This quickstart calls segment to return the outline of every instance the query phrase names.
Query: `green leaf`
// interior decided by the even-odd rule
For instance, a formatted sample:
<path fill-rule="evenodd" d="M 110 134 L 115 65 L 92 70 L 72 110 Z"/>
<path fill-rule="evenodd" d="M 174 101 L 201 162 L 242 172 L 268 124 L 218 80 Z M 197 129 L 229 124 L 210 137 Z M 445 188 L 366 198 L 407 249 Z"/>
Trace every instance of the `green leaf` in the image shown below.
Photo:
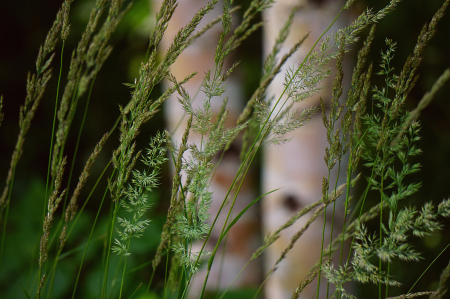
<path fill-rule="evenodd" d="M 265 196 L 278 190 L 282 188 L 278 188 L 264 194 L 260 196 L 255 199 L 244 208 L 233 220 L 228 226 L 227 228 L 222 235 L 219 241 L 223 239 L 223 238 L 235 223 L 241 218 L 244 213 L 260 199 L 264 196 Z"/>
<path fill-rule="evenodd" d="M 31 299 L 30 295 L 29 295 L 21 283 L 20 285 L 22 289 L 25 294 L 26 298 Z"/>

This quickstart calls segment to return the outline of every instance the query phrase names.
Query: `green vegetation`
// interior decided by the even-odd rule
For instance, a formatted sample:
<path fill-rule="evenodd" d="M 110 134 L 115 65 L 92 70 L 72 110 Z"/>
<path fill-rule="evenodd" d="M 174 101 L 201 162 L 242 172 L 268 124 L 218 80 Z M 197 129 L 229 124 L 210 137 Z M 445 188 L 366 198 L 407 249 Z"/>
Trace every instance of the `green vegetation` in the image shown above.
<path fill-rule="evenodd" d="M 283 92 L 270 101 L 265 96 L 267 88 L 288 58 L 302 46 L 303 38 L 282 58 L 279 53 L 292 23 L 292 18 L 287 19 L 272 51 L 265 60 L 260 81 L 234 127 L 225 127 L 227 117 L 226 80 L 240 66 L 238 62 L 227 68 L 224 60 L 262 25 L 257 19 L 261 11 L 270 7 L 272 0 L 252 0 L 239 23 L 232 28 L 233 0 L 213 0 L 196 14 L 178 33 L 166 53 L 158 53 L 158 47 L 177 5 L 176 0 L 165 0 L 159 11 L 136 80 L 125 85 L 131 90 L 131 98 L 120 102 L 117 119 L 94 146 L 89 158 L 77 156 L 96 80 L 108 75 L 100 71 L 113 51 L 111 37 L 132 6 L 123 0 L 97 0 L 91 9 L 85 30 L 77 36 L 78 46 L 73 50 L 69 64 L 64 63 L 66 41 L 70 36 L 71 0 L 65 0 L 37 56 L 36 69 L 28 75 L 25 101 L 20 110 L 19 131 L 0 201 L 1 240 L 0 257 L 0 296 L 6 298 L 132 298 L 187 298 L 192 279 L 202 266 L 207 272 L 200 298 L 210 297 L 206 285 L 212 264 L 218 262 L 217 251 L 230 229 L 248 209 L 264 197 L 259 196 L 234 218 L 231 214 L 244 179 L 263 145 L 288 142 L 284 134 L 301 128 L 314 114 L 321 112 L 329 143 L 324 159 L 330 175 L 322 180 L 322 199 L 304 208 L 278 230 L 266 237 L 251 259 L 260 257 L 266 248 L 276 241 L 280 233 L 309 211 L 314 212 L 276 262 L 264 276 L 268 277 L 300 238 L 310 224 L 329 209 L 335 209 L 337 197 L 344 196 L 345 214 L 342 233 L 327 246 L 323 245 L 331 238 L 323 233 L 321 257 L 309 276 L 292 293 L 292 298 L 298 298 L 303 288 L 317 277 L 330 283 L 326 294 L 317 292 L 317 298 L 348 298 L 360 297 L 346 290 L 346 282 L 376 284 L 378 298 L 390 298 L 404 278 L 395 276 L 398 261 L 415 262 L 422 257 L 410 240 L 415 237 L 423 238 L 444 228 L 442 221 L 450 216 L 450 198 L 437 203 L 423 202 L 413 205 L 407 201 L 422 187 L 414 175 L 422 169 L 415 159 L 422 152 L 418 145 L 420 138 L 419 115 L 450 77 L 450 69 L 445 70 L 412 111 L 406 111 L 405 102 L 417 82 L 425 47 L 434 35 L 450 0 L 444 1 L 420 33 L 413 51 L 399 71 L 392 67 L 397 44 L 386 38 L 378 66 L 369 61 L 369 52 L 376 34 L 376 25 L 396 9 L 400 1 L 392 0 L 379 10 L 365 10 L 348 26 L 334 33 L 325 32 L 303 61 L 286 71 Z M 39 105 L 43 101 L 50 105 L 47 88 L 52 75 L 57 82 L 46 178 L 24 187 L 20 184 L 18 167 L 27 155 L 26 139 Z M 171 74 L 170 69 L 181 53 L 213 25 L 222 27 L 214 58 L 215 67 L 205 74 L 201 87 L 206 96 L 200 109 L 192 106 L 193 96 L 183 86 L 195 73 L 180 80 Z M 212 158 L 226 151 L 236 138 L 243 138 L 241 165 L 218 211 L 226 216 L 225 224 L 212 252 L 206 252 L 206 244 L 220 214 L 208 215 L 213 195 L 209 188 L 215 165 Z M 183 139 L 179 145 L 165 129 L 155 133 L 144 150 L 137 136 L 157 117 L 162 104 L 176 91 L 188 119 Z M 298 113 L 291 108 L 293 103 L 303 101 L 318 93 L 324 79 L 332 75 L 334 79 L 331 104 L 310 108 Z M 348 94 L 344 94 L 343 79 L 343 63 L 345 55 L 361 36 L 364 42 L 358 53 Z M 412 298 L 429 294 L 433 298 L 443 298 L 450 273 L 450 263 L 442 273 L 441 280 L 435 288 L 417 291 L 412 283 L 408 292 L 394 298 Z M 165 191 L 160 190 L 168 161 L 174 165 L 168 206 L 160 205 L 159 199 Z M 203 28 L 198 23 L 217 5 L 223 5 L 222 15 Z M 338 167 L 347 180 L 341 187 L 330 179 L 332 170 Z M 244 291 L 232 296 L 257 297 L 264 283 L 258 290 Z M 189 144 L 189 133 L 201 134 L 201 144 Z M 156 96 L 158 87 L 164 79 L 171 83 L 169 88 Z M 68 151 L 68 134 L 77 135 L 73 151 Z M 213 112 L 211 101 L 222 101 L 220 112 Z M 60 52 L 61 62 L 58 76 L 52 67 L 57 68 L 55 54 Z M 354 184 L 360 184 L 364 190 L 357 198 Z M 196 253 L 192 243 L 203 241 L 201 249 Z M 340 260 L 331 260 L 332 252 L 340 252 Z M 342 10 L 349 9 L 356 1 L 348 0 Z M 337 71 L 334 75 L 329 68 L 330 62 L 335 63 Z M 373 84 L 374 77 L 381 77 L 382 86 Z M 76 184 L 72 182 L 78 168 L 81 173 Z M 0 107 L 6 106 L 8 98 L 1 98 Z M 104 105 L 117 107 L 117 103 L 105 101 Z M 351 249 L 347 256 L 344 246 L 346 241 Z M 9 116 L 0 113 L 0 123 Z M 366 169 L 361 176 L 361 163 Z M 113 149 L 105 153 L 108 144 Z M 206 222 L 211 216 L 212 226 Z"/>

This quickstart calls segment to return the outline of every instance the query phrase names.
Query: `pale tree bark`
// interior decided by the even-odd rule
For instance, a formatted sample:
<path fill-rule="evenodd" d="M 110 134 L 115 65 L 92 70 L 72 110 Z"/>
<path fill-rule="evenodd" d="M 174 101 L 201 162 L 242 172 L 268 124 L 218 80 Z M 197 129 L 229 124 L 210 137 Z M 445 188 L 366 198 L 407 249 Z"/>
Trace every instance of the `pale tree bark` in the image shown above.
<path fill-rule="evenodd" d="M 236 224 L 230 231 L 226 243 L 226 254 L 222 257 L 223 247 L 218 253 L 209 276 L 207 288 L 213 292 L 217 286 L 222 290 L 229 286 L 256 249 L 258 245 L 260 227 L 257 207 L 249 210 Z M 193 108 L 201 108 L 205 96 L 200 87 L 206 70 L 214 71 L 214 55 L 222 28 L 220 22 L 197 40 L 184 51 L 171 68 L 171 72 L 179 81 L 193 72 L 199 73 L 183 86 L 194 99 Z M 210 189 L 213 193 L 213 203 L 210 214 L 215 216 L 240 166 L 240 145 L 235 142 L 225 154 L 214 175 Z M 209 0 L 183 0 L 178 2 L 178 6 L 163 38 L 159 50 L 164 52 L 171 44 L 175 35 L 194 15 L 199 9 L 207 4 Z M 174 94 L 165 103 L 165 110 L 166 122 L 169 130 L 173 135 L 174 142 L 180 143 L 186 127 L 187 120 L 181 105 L 177 100 L 178 94 Z M 228 98 L 227 107 L 229 111 L 226 123 L 233 127 L 243 107 L 243 100 L 239 76 L 233 75 L 227 79 L 227 90 L 223 96 Z M 258 286 L 261 278 L 260 273 L 261 269 L 257 262 L 252 262 L 233 286 L 239 287 Z M 245 181 L 240 192 L 233 210 L 234 217 L 256 197 L 250 178 Z M 219 237 L 228 210 L 222 212 L 215 226 L 210 239 L 210 246 L 207 251 L 212 251 Z M 193 282 L 190 291 L 190 298 L 196 298 L 202 286 L 206 272 L 200 270 Z M 202 27 L 222 13 L 222 4 L 220 1 L 214 10 L 202 20 L 198 28 Z M 219 112 L 223 99 L 213 98 L 211 103 L 214 111 Z M 200 144 L 201 136 L 191 132 L 188 143 Z M 150 0 L 155 12 L 161 6 L 162 0 Z M 199 251 L 201 244 L 193 251 Z"/>
<path fill-rule="evenodd" d="M 263 193 L 278 188 L 284 188 L 265 197 L 262 206 L 262 220 L 265 233 L 274 232 L 302 208 L 320 199 L 322 195 L 322 179 L 329 174 L 323 159 L 327 145 L 326 132 L 319 112 L 303 127 L 288 135 L 292 140 L 284 144 L 266 146 L 264 150 L 263 175 Z M 280 54 L 288 52 L 306 33 L 310 34 L 299 50 L 285 65 L 290 66 L 300 63 L 306 56 L 316 41 L 331 23 L 344 4 L 345 0 L 279 0 L 263 14 L 264 22 L 264 50 L 267 54 L 272 48 L 277 35 L 296 4 L 300 9 L 296 12 L 290 33 Z M 293 292 L 306 276 L 311 268 L 320 258 L 322 239 L 323 217 L 313 222 L 269 278 L 265 287 L 266 298 L 290 298 Z M 292 226 L 284 231 L 281 236 L 268 250 L 265 261 L 266 272 L 271 269 L 282 252 L 289 244 L 292 238 L 306 223 L 313 213 L 313 211 L 301 218 Z M 330 103 L 333 75 L 323 82 L 323 89 L 318 95 L 303 102 L 295 104 L 293 108 L 300 111 L 312 106 L 319 106 L 319 97 Z M 282 92 L 285 72 L 283 71 L 275 79 L 268 91 L 268 95 L 278 97 Z M 313 298 L 317 287 L 317 279 L 301 293 L 300 298 Z M 332 33 L 348 24 L 349 18 L 348 14 L 339 18 L 328 33 Z M 335 223 L 343 223 L 336 218 L 342 217 L 343 209 L 342 203 L 338 203 L 333 236 L 340 232 Z M 331 221 L 331 214 L 327 213 L 325 245 L 329 244 Z M 321 285 L 320 298 L 326 298 L 326 283 Z M 330 186 L 334 186 L 336 171 L 330 178 Z M 341 176 L 345 176 L 345 171 L 341 171 Z"/>
<path fill-rule="evenodd" d="M 325 149 L 327 145 L 326 134 L 320 115 L 316 116 L 305 126 L 289 136 L 294 138 L 286 144 L 265 146 L 262 179 L 263 193 L 282 187 L 282 189 L 265 197 L 262 206 L 263 229 L 265 233 L 274 232 L 301 208 L 321 198 L 322 177 L 327 176 L 327 169 L 323 160 Z M 280 54 L 284 54 L 309 31 L 310 36 L 297 53 L 285 65 L 293 65 L 302 60 L 323 31 L 327 28 L 345 2 L 341 0 L 278 0 L 263 16 L 265 22 L 264 31 L 263 50 L 266 54 L 271 50 L 276 37 L 294 6 L 297 5 L 302 8 L 296 13 L 290 34 Z M 265 297 L 272 299 L 290 298 L 295 289 L 319 258 L 322 238 L 322 220 L 312 224 L 305 234 L 269 278 L 265 286 Z M 184 86 L 191 96 L 197 95 L 195 102 L 200 103 L 204 97 L 200 89 L 204 72 L 214 67 L 214 53 L 221 29 L 220 24 L 186 49 L 172 68 L 172 74 L 179 80 L 196 70 L 198 74 Z M 251 256 L 256 248 L 259 232 L 256 210 L 251 210 L 236 226 L 230 233 L 227 246 L 224 266 L 221 276 L 220 287 L 227 287 Z M 211 189 L 214 193 L 215 202 L 211 214 L 216 212 L 239 167 L 239 149 L 226 155 L 215 175 Z M 181 0 L 160 46 L 162 51 L 166 50 L 181 27 L 185 25 L 198 9 L 206 4 L 207 0 Z M 174 133 L 174 140 L 180 141 L 187 121 L 180 122 L 184 114 L 176 95 L 167 100 L 165 108 L 166 120 L 170 131 Z M 306 215 L 295 225 L 284 231 L 278 241 L 269 248 L 265 256 L 264 267 L 268 271 L 289 243 L 291 238 L 305 223 L 310 215 Z M 230 124 L 234 124 L 243 106 L 241 88 L 236 77 L 231 77 L 227 85 L 227 90 Z M 256 264 L 250 265 L 233 286 L 258 286 L 263 275 Z M 332 78 L 324 82 L 325 87 L 320 95 L 295 106 L 300 110 L 317 105 L 320 96 L 326 101 L 330 101 Z M 246 184 L 240 194 L 235 211 L 239 211 L 255 198 L 250 184 Z M 269 88 L 268 95 L 278 96 L 282 92 L 284 76 L 282 71 Z M 217 259 L 209 280 L 211 288 L 215 287 L 219 274 L 220 261 Z M 330 31 L 332 32 L 348 23 L 349 17 L 343 15 Z M 301 298 L 312 298 L 317 283 L 313 284 L 302 293 Z M 214 11 L 203 23 L 204 24 L 221 13 L 220 2 Z M 194 297 L 203 275 L 200 274 L 192 289 Z M 160 7 L 162 0 L 150 0 L 155 11 Z M 191 141 L 199 143 L 199 136 L 192 136 Z M 213 241 L 217 240 L 219 231 L 214 231 Z M 222 105 L 220 101 L 215 103 L 216 110 Z M 325 237 L 329 239 L 329 226 Z M 215 226 L 221 229 L 221 222 Z"/>

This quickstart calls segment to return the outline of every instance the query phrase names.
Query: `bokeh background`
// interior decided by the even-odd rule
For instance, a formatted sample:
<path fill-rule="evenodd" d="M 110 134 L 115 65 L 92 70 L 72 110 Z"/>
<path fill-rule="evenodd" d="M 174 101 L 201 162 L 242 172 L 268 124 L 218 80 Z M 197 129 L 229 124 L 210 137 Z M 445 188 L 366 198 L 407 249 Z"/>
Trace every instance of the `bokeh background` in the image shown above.
<path fill-rule="evenodd" d="M 32 275 L 37 265 L 41 215 L 35 210 L 43 210 L 45 183 L 60 56 L 60 43 L 53 62 L 53 74 L 25 142 L 24 153 L 16 171 L 2 264 L 0 270 L 0 298 L 24 298 L 22 287 L 28 291 L 37 278 Z M 0 92 L 4 97 L 4 120 L 0 129 L 0 187 L 3 187 L 18 132 L 19 107 L 25 100 L 27 74 L 34 71 L 37 54 L 61 4 L 60 0 L 24 0 L 20 1 L 0 1 Z M 96 79 L 78 153 L 78 160 L 85 161 L 96 143 L 113 125 L 119 115 L 118 105 L 125 105 L 129 99 L 129 89 L 121 83 L 132 83 L 137 76 L 140 63 L 145 57 L 149 34 L 154 24 L 154 13 L 148 0 L 136 0 L 112 37 L 114 49 Z M 409 199 L 407 205 L 420 205 L 426 201 L 438 202 L 450 196 L 450 83 L 446 84 L 420 118 L 422 139 L 419 144 L 424 154 L 417 159 L 422 164 L 422 171 L 412 179 L 424 182 L 421 190 Z M 396 71 L 400 70 L 407 56 L 411 54 L 421 28 L 441 5 L 441 0 L 409 0 L 400 4 L 397 10 L 379 24 L 370 56 L 377 72 L 380 50 L 385 48 L 385 37 L 397 41 L 397 50 L 393 64 Z M 165 218 L 170 190 L 170 172 L 168 168 L 163 170 L 162 188 L 153 194 L 154 205 L 149 216 L 153 221 L 142 239 L 135 242 L 129 269 L 143 281 L 147 281 L 151 273 L 150 267 L 145 267 L 152 259 L 159 240 L 159 233 Z M 65 247 L 72 249 L 60 261 L 56 277 L 53 298 L 67 298 L 72 291 L 73 280 L 86 238 L 107 182 L 102 180 L 93 195 L 74 232 L 75 238 L 70 239 Z M 437 33 L 425 50 L 419 80 L 406 102 L 406 109 L 413 109 L 443 71 L 450 66 L 450 11 L 439 24 Z M 416 242 L 417 251 L 424 252 L 422 261 L 408 264 L 393 264 L 391 273 L 406 285 L 397 292 L 405 292 L 428 265 L 450 241 L 448 220 L 444 230 Z M 104 247 L 106 221 L 100 221 L 89 250 L 76 298 L 96 298 L 102 274 L 97 263 Z M 259 81 L 262 58 L 261 49 L 261 31 L 257 31 L 236 53 L 236 59 L 243 61 L 238 70 L 245 81 L 245 98 L 249 98 Z M 71 31 L 65 46 L 62 80 L 64 84 L 71 55 L 86 24 L 94 0 L 77 0 L 71 5 Z M 450 249 L 436 261 L 413 290 L 429 290 L 435 288 L 441 271 L 449 261 Z M 139 147 L 145 147 L 151 136 L 164 128 L 163 113 L 158 113 L 143 129 L 138 140 Z M 117 133 L 108 142 L 95 166 L 91 178 L 98 177 L 118 143 Z M 367 0 L 358 2 L 354 11 L 360 11 L 367 6 L 379 9 L 389 1 Z M 164 270 L 162 265 L 156 276 L 154 297 L 158 299 L 163 286 Z M 66 147 L 67 155 L 72 156 L 78 129 L 72 129 Z M 372 290 L 375 295 L 377 287 L 367 286 L 356 295 L 360 298 L 371 298 Z M 81 121 L 85 96 L 81 101 L 72 128 L 78 128 Z M 86 197 L 95 182 L 91 179 L 83 190 Z M 84 162 L 75 165 L 74 178 L 81 172 Z M 236 0 L 235 3 L 247 8 L 250 0 Z M 374 85 L 383 85 L 383 78 L 373 79 Z M 232 299 L 249 293 L 233 293 Z M 110 207 L 106 205 L 101 212 L 105 216 Z M 73 179 L 71 183 L 72 191 L 77 180 Z M 161 90 L 155 90 L 153 96 L 157 97 Z"/>

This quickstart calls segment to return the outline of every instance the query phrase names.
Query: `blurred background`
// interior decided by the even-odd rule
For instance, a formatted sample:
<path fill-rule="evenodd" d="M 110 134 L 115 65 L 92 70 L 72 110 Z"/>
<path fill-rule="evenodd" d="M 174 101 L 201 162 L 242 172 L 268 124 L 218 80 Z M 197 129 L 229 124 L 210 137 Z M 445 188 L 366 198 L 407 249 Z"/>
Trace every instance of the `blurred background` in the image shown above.
<path fill-rule="evenodd" d="M 60 57 L 60 43 L 53 62 L 53 74 L 26 138 L 23 155 L 17 167 L 8 223 L 0 277 L 0 298 L 24 298 L 22 287 L 28 290 L 36 278 L 31 275 L 36 268 L 39 244 L 41 214 L 34 212 L 43 208 L 45 184 Z M 43 42 L 61 4 L 61 0 L 25 0 L 21 1 L 2 1 L 0 5 L 0 92 L 4 97 L 4 120 L 0 129 L 0 186 L 2 189 L 18 134 L 19 108 L 25 100 L 27 73 L 35 71 L 35 62 L 39 47 Z M 118 107 L 127 103 L 130 97 L 130 89 L 121 83 L 132 83 L 137 76 L 141 61 L 145 58 L 149 34 L 153 28 L 155 15 L 148 0 L 136 0 L 120 24 L 111 41 L 114 49 L 96 79 L 77 158 L 85 161 L 102 135 L 110 130 L 120 113 Z M 450 195 L 450 84 L 446 84 L 420 118 L 422 128 L 419 146 L 424 152 L 417 159 L 422 166 L 421 172 L 411 179 L 424 183 L 421 189 L 404 204 L 418 206 L 427 201 L 438 202 Z M 393 62 L 395 70 L 400 71 L 407 56 L 411 54 L 423 24 L 429 22 L 434 13 L 442 4 L 442 0 L 409 0 L 399 4 L 397 9 L 379 24 L 369 59 L 374 62 L 374 71 L 378 71 L 380 50 L 385 48 L 385 37 L 397 41 L 397 51 Z M 437 33 L 426 48 L 419 72 L 420 78 L 406 102 L 406 109 L 414 109 L 421 98 L 450 64 L 450 18 L 448 10 L 447 15 L 440 21 Z M 153 257 L 167 210 L 171 179 L 169 169 L 163 171 L 162 187 L 153 196 L 154 205 L 150 212 L 152 221 L 143 238 L 135 242 L 129 268 L 141 281 L 148 281 L 151 271 L 147 266 Z M 405 284 L 397 292 L 405 293 L 422 272 L 450 241 L 448 220 L 445 229 L 415 243 L 418 252 L 424 252 L 422 262 L 393 265 L 390 272 Z M 259 82 L 262 61 L 261 46 L 262 30 L 252 35 L 236 53 L 236 59 L 242 61 L 238 71 L 244 79 L 244 98 L 248 99 Z M 96 259 L 102 254 L 105 237 L 100 232 L 105 231 L 106 221 L 100 221 L 89 250 L 77 294 L 77 298 L 93 298 L 97 296 L 102 273 Z M 66 246 L 68 250 L 60 262 L 55 280 L 54 298 L 67 298 L 72 291 L 73 280 L 82 251 L 77 238 L 71 238 Z M 88 19 L 94 0 L 80 0 L 73 3 L 70 15 L 71 31 L 65 46 L 63 61 L 62 84 L 66 77 L 71 55 Z M 91 225 L 107 182 L 102 179 L 78 224 L 74 236 L 86 236 L 90 231 Z M 449 261 L 450 251 L 446 251 L 432 266 L 413 290 L 431 290 L 436 287 L 441 271 Z M 138 140 L 139 147 L 145 147 L 151 136 L 165 128 L 163 113 L 158 113 L 143 129 Z M 118 144 L 118 134 L 109 139 L 95 166 L 91 178 L 98 177 L 111 156 L 112 151 Z M 154 281 L 154 298 L 160 298 L 164 280 L 164 266 L 161 265 Z M 379 9 L 389 1 L 367 0 L 358 2 L 354 11 L 361 11 L 367 6 Z M 364 290 L 356 290 L 358 298 L 371 298 L 372 291 L 376 295 L 377 286 L 366 285 Z M 78 131 L 71 129 L 66 151 L 69 156 L 73 153 Z M 80 127 L 83 109 L 78 109 L 72 128 Z M 250 0 L 236 0 L 234 5 L 242 5 L 241 13 L 249 4 Z M 81 172 L 84 162 L 74 166 L 74 179 Z M 384 78 L 373 76 L 373 85 L 384 85 Z M 85 197 L 95 182 L 91 179 L 83 190 Z M 105 206 L 100 213 L 108 214 L 109 206 Z M 35 240 L 24 245 L 20 240 Z M 233 298 L 247 293 L 232 293 Z M 364 189 L 364 180 L 360 180 L 360 189 Z M 72 191 L 77 181 L 73 179 L 71 183 Z M 153 96 L 157 97 L 161 90 L 155 90 Z M 87 98 L 80 99 L 80 107 Z"/>

